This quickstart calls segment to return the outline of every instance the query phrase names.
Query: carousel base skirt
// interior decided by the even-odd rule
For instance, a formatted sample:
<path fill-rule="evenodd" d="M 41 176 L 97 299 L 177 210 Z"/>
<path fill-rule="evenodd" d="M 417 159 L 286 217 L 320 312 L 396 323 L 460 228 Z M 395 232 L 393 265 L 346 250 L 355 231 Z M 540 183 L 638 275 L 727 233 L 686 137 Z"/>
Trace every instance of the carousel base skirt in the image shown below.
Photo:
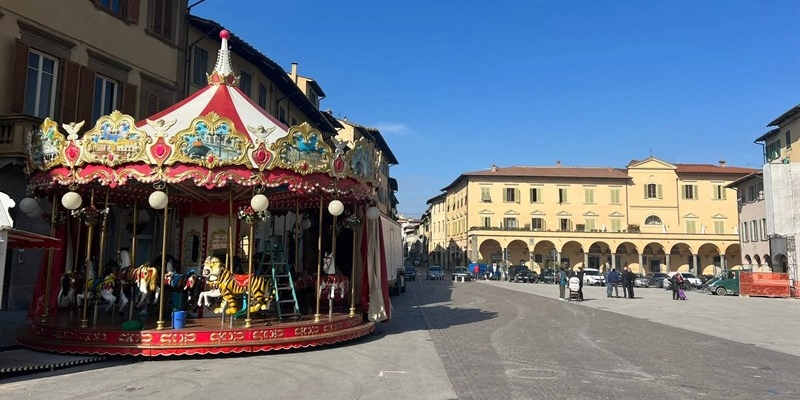
<path fill-rule="evenodd" d="M 157 329 L 156 317 L 138 317 L 142 330 L 124 330 L 123 325 L 127 318 L 113 318 L 105 315 L 93 325 L 91 319 L 87 327 L 81 327 L 81 318 L 73 314 L 59 315 L 45 323 L 37 321 L 18 332 L 17 341 L 21 346 L 41 351 L 65 354 L 112 355 L 142 356 L 147 357 L 240 353 L 253 353 L 320 346 L 352 340 L 369 334 L 375 330 L 375 323 L 363 320 L 360 314 L 353 316 L 336 312 L 330 316 L 324 313 L 318 322 L 314 322 L 314 316 L 305 316 L 299 320 L 279 322 L 274 318 L 252 318 L 250 328 L 244 328 L 244 318 L 233 319 L 233 327 L 227 315 L 223 323 L 221 316 L 206 318 L 193 318 L 187 316 L 180 329 L 173 329 L 171 320 L 164 321 L 165 329 Z"/>

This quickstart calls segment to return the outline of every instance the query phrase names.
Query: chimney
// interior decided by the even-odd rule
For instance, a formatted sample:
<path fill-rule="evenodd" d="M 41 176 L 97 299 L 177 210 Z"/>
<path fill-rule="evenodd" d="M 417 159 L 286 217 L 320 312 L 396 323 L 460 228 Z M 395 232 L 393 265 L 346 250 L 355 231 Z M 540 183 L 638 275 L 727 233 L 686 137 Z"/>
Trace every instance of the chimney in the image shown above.
<path fill-rule="evenodd" d="M 496 164 L 493 164 L 491 168 L 492 173 L 493 172 L 497 172 L 498 168 L 497 168 Z"/>
<path fill-rule="evenodd" d="M 558 160 L 556 162 L 556 167 L 560 167 L 561 166 L 561 162 L 562 161 Z"/>
<path fill-rule="evenodd" d="M 291 65 L 291 76 L 293 80 L 297 83 L 297 75 L 298 63 L 296 62 L 292 62 Z"/>
<path fill-rule="evenodd" d="M 719 162 L 719 166 L 721 167 L 725 167 L 726 165 L 726 161 L 724 160 L 720 160 Z"/>

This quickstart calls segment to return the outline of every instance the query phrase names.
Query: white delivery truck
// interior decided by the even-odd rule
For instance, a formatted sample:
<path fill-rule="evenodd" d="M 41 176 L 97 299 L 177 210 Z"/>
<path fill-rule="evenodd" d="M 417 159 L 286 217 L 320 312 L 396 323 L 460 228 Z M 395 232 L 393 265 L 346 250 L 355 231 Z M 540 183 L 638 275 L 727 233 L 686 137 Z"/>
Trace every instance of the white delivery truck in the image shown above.
<path fill-rule="evenodd" d="M 390 295 L 398 295 L 405 292 L 405 277 L 402 235 L 402 228 L 399 223 L 381 214 L 381 222 L 384 248 L 387 270 L 388 285 Z"/>

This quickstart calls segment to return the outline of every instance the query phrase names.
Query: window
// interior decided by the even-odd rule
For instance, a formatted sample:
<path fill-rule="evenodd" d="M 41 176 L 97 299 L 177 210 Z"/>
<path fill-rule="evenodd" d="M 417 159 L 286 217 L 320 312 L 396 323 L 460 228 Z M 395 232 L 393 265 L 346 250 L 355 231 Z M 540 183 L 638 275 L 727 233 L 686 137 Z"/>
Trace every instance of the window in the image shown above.
<path fill-rule="evenodd" d="M 684 184 L 683 187 L 682 194 L 682 198 L 685 199 L 697 199 L 697 185 L 691 184 Z"/>
<path fill-rule="evenodd" d="M 596 226 L 595 221 L 597 221 L 593 218 L 590 218 L 585 220 L 585 231 L 592 231 L 596 230 Z"/>
<path fill-rule="evenodd" d="M 612 188 L 610 191 L 610 203 L 613 204 L 620 204 L 620 189 L 616 188 Z"/>
<path fill-rule="evenodd" d="M 507 228 L 518 228 L 517 218 L 511 218 L 507 217 L 505 218 L 504 219 L 504 227 Z"/>
<path fill-rule="evenodd" d="M 266 88 L 263 84 L 259 84 L 258 87 L 258 95 L 257 102 L 260 107 L 265 110 L 266 110 L 267 100 L 267 92 Z"/>
<path fill-rule="evenodd" d="M 647 217 L 645 221 L 645 225 L 662 225 L 662 221 L 658 216 L 652 215 Z"/>
<path fill-rule="evenodd" d="M 766 240 L 768 239 L 766 223 L 766 219 L 764 218 L 765 219 L 761 219 L 761 234 L 760 240 Z"/>
<path fill-rule="evenodd" d="M 282 106 L 280 109 L 279 107 L 278 117 L 279 121 L 285 124 L 286 124 L 287 120 L 286 119 L 286 111 Z"/>
<path fill-rule="evenodd" d="M 584 203 L 587 204 L 594 204 L 594 189 L 592 188 L 584 188 L 584 198 L 585 196 Z"/>
<path fill-rule="evenodd" d="M 757 224 L 755 220 L 754 220 L 750 222 L 750 240 L 753 241 L 758 241 Z"/>
<path fill-rule="evenodd" d="M 57 82 L 56 76 L 58 68 L 58 60 L 54 58 L 31 49 L 28 54 L 28 64 L 25 88 L 25 94 L 24 113 L 41 118 L 52 117 L 55 103 L 56 82 Z"/>
<path fill-rule="evenodd" d="M 558 189 L 559 197 L 559 204 L 566 203 L 568 203 L 567 193 L 567 189 L 565 188 L 560 188 Z"/>
<path fill-rule="evenodd" d="M 173 7 L 173 0 L 152 0 L 150 14 L 150 30 L 155 34 L 171 41 L 172 37 Z"/>
<path fill-rule="evenodd" d="M 158 93 L 150 92 L 144 92 L 144 111 L 147 116 L 153 115 L 169 107 L 171 103 L 167 98 L 160 97 Z"/>
<path fill-rule="evenodd" d="M 504 190 L 505 196 L 504 201 L 507 202 L 519 202 L 519 190 L 515 188 L 505 188 L 505 192 Z"/>
<path fill-rule="evenodd" d="M 692 220 L 687 220 L 685 221 L 686 233 L 697 233 L 696 226 L 696 221 Z"/>
<path fill-rule="evenodd" d="M 96 2 L 104 8 L 112 12 L 112 13 L 122 15 L 122 8 L 120 3 L 125 0 L 100 0 Z"/>
<path fill-rule="evenodd" d="M 530 202 L 533 203 L 541 203 L 543 200 L 541 194 L 541 188 L 530 188 Z"/>
<path fill-rule="evenodd" d="M 193 72 L 193 83 L 197 85 L 203 86 L 207 84 L 208 82 L 206 75 L 208 71 L 208 53 L 206 50 L 199 47 L 195 47 L 194 51 Z"/>
<path fill-rule="evenodd" d="M 614 232 L 621 232 L 622 230 L 622 220 L 619 218 L 612 218 L 611 221 L 611 231 Z"/>
<path fill-rule="evenodd" d="M 645 186 L 645 199 L 662 199 L 662 185 L 660 184 L 651 183 L 646 185 Z"/>
<path fill-rule="evenodd" d="M 104 115 L 110 114 L 113 110 L 117 109 L 118 82 L 101 75 L 96 75 L 95 80 L 93 104 L 93 120 L 95 121 Z"/>
<path fill-rule="evenodd" d="M 488 187 L 481 187 L 481 202 L 491 202 L 490 188 Z"/>
<path fill-rule="evenodd" d="M 747 243 L 749 241 L 747 233 L 747 223 L 742 221 L 740 231 L 740 239 L 743 243 Z"/>
<path fill-rule="evenodd" d="M 572 224 L 570 219 L 566 218 L 560 218 L 559 221 L 559 230 L 562 231 L 570 231 L 572 228 Z"/>
<path fill-rule="evenodd" d="M 791 138 L 791 134 L 789 130 L 785 131 L 785 140 L 787 149 L 791 149 L 791 142 L 792 144 Z"/>
<path fill-rule="evenodd" d="M 544 230 L 545 228 L 545 222 L 543 218 L 532 218 L 531 221 L 531 228 L 534 230 Z"/>
<path fill-rule="evenodd" d="M 779 140 L 774 141 L 776 142 L 768 143 L 765 150 L 766 152 L 767 161 L 771 161 L 777 159 L 781 156 L 781 141 Z"/>
<path fill-rule="evenodd" d="M 491 217 L 481 217 L 482 223 L 482 227 L 485 228 L 490 228 L 491 226 Z"/>
<path fill-rule="evenodd" d="M 714 233 L 717 234 L 724 234 L 725 232 L 724 225 L 724 221 L 714 221 L 713 223 L 714 229 Z"/>
<path fill-rule="evenodd" d="M 726 190 L 724 185 L 719 184 L 715 184 L 714 186 L 713 184 L 713 199 L 716 200 L 725 200 L 726 198 Z"/>
<path fill-rule="evenodd" d="M 242 92 L 249 97 L 251 93 L 251 88 L 252 78 L 250 74 L 242 70 L 239 81 L 239 87 Z"/>

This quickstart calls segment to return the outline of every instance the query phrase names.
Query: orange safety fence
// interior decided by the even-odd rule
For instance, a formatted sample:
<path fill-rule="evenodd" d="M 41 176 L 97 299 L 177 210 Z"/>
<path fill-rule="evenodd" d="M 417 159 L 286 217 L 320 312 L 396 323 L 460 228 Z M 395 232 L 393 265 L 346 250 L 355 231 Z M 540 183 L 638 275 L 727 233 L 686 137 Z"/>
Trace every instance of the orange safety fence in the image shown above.
<path fill-rule="evenodd" d="M 740 295 L 745 296 L 783 297 L 787 298 L 792 296 L 790 289 L 790 284 L 789 275 L 785 273 L 742 272 L 740 276 Z M 795 281 L 795 297 L 800 287 Z"/>

